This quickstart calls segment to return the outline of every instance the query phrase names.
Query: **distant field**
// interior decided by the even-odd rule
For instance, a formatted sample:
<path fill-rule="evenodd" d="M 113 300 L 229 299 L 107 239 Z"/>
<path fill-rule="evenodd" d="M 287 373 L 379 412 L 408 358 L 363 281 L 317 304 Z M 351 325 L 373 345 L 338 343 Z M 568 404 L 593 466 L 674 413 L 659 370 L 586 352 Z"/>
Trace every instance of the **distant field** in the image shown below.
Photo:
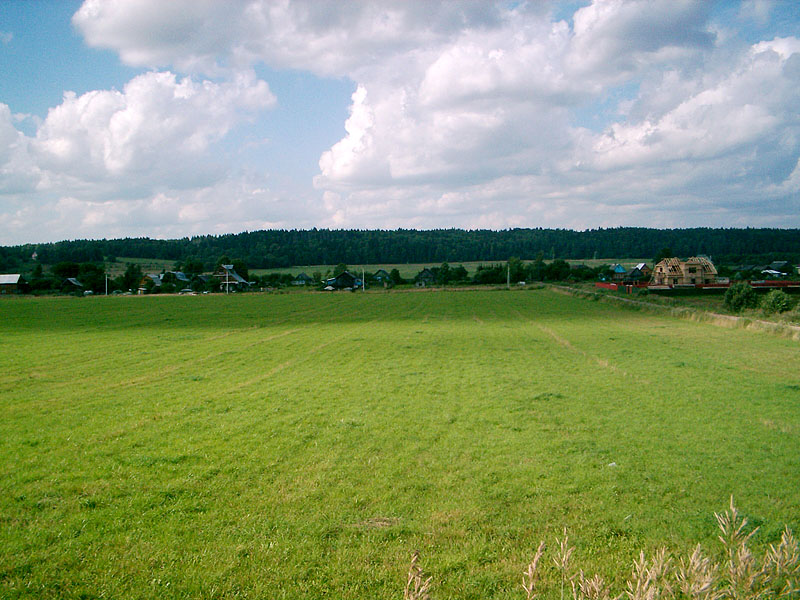
<path fill-rule="evenodd" d="M 169 271 L 174 269 L 175 264 L 175 260 L 151 259 L 133 258 L 117 257 L 116 262 L 112 263 L 106 263 L 105 267 L 109 276 L 117 276 L 124 273 L 128 264 L 138 264 L 144 273 L 160 273 L 163 271 Z"/>
<path fill-rule="evenodd" d="M 352 272 L 359 274 L 363 268 L 367 273 L 373 273 L 381 268 L 390 271 L 396 267 L 403 278 L 410 279 L 417 275 L 423 268 L 440 266 L 441 262 L 430 262 L 428 263 L 372 264 L 364 265 L 348 265 Z M 250 273 L 261 275 L 268 273 L 286 273 L 297 274 L 304 272 L 311 276 L 316 270 L 324 276 L 326 272 L 334 270 L 335 265 L 307 265 L 286 268 L 272 269 L 250 269 Z M 628 268 L 632 267 L 641 262 L 648 262 L 652 263 L 652 259 L 588 259 L 586 260 L 569 260 L 568 262 L 576 264 L 584 264 L 591 267 L 595 267 L 605 264 L 619 263 Z M 474 275 L 478 266 L 483 265 L 502 264 L 506 261 L 469 261 L 463 262 L 455 261 L 448 264 L 452 267 L 463 265 L 470 275 Z M 529 263 L 533 258 L 524 260 Z M 544 262 L 551 262 L 549 259 Z"/>
<path fill-rule="evenodd" d="M 638 551 L 663 545 L 682 552 L 701 541 L 712 552 L 717 546 L 713 512 L 726 508 L 730 494 L 758 530 L 756 547 L 776 541 L 784 524 L 800 532 L 800 345 L 780 337 L 635 312 L 542 289 L 519 291 L 68 298 L 3 298 L 0 304 L 4 332 L 0 366 L 0 598 L 401 598 L 411 551 L 419 549 L 425 569 L 435 576 L 434 598 L 522 598 L 520 576 L 541 538 L 551 543 L 567 527 L 582 565 L 620 582 Z M 555 584 L 547 598 L 559 598 Z"/>

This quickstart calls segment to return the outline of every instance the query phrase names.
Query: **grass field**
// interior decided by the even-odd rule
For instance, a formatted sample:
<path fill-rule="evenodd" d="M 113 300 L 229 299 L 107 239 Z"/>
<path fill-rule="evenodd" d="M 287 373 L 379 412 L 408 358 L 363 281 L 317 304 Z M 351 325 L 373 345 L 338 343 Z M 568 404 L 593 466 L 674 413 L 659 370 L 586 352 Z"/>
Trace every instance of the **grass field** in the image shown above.
<path fill-rule="evenodd" d="M 424 568 L 435 576 L 434 598 L 522 598 L 521 574 L 542 538 L 551 543 L 567 527 L 581 565 L 620 583 L 638 552 L 662 545 L 681 552 L 700 542 L 711 551 L 717 546 L 713 512 L 726 508 L 731 493 L 750 521 L 762 527 L 753 541 L 760 546 L 776 541 L 784 524 L 800 532 L 800 350 L 798 343 L 763 333 L 714 326 L 632 311 L 544 290 L 515 291 L 75 298 L 11 298 L 0 301 L 4 334 L 0 358 L 0 598 L 400 598 L 411 552 L 418 548 Z"/>
<path fill-rule="evenodd" d="M 382 268 L 388 271 L 397 268 L 401 276 L 405 279 L 413 279 L 425 267 L 438 267 L 442 263 L 429 262 L 427 263 L 400 263 L 356 265 L 349 265 L 351 272 L 360 274 L 362 269 L 367 273 L 372 273 Z M 250 269 L 250 273 L 258 275 L 269 273 L 290 273 L 296 275 L 303 271 L 311 276 L 315 272 L 319 272 L 324 276 L 326 272 L 333 271 L 336 265 L 308 265 L 286 268 L 264 269 Z M 591 267 L 595 267 L 606 264 L 620 263 L 628 269 L 641 262 L 651 262 L 652 259 L 587 259 L 585 260 L 571 260 L 567 262 L 578 264 L 584 264 Z M 462 262 L 456 261 L 448 264 L 452 267 L 463 266 L 472 277 L 479 266 L 487 266 L 504 263 L 506 261 L 468 261 Z M 525 261 L 530 262 L 532 258 Z M 544 262 L 551 262 L 549 259 Z"/>

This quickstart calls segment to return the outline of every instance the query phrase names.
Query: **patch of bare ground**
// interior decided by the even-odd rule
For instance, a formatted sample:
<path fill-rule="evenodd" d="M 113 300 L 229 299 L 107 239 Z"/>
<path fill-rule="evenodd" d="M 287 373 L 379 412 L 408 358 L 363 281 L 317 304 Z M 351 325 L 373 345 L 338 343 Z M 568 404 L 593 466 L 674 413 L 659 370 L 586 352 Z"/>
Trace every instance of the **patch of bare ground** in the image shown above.
<path fill-rule="evenodd" d="M 358 529 L 383 529 L 391 527 L 399 523 L 400 519 L 396 517 L 375 516 L 353 524 L 351 526 Z"/>

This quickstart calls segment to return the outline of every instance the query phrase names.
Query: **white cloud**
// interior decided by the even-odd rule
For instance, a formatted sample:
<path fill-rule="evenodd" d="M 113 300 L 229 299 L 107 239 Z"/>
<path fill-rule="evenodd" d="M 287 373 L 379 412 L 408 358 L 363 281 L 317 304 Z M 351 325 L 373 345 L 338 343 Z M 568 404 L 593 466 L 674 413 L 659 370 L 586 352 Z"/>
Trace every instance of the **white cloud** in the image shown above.
<path fill-rule="evenodd" d="M 122 90 L 97 90 L 78 95 L 67 91 L 61 104 L 51 109 L 31 138 L 14 128 L 18 118 L 11 115 L 7 106 L 0 103 L 0 212 L 5 219 L 0 235 L 4 240 L 57 239 L 90 236 L 108 237 L 136 230 L 139 235 L 156 235 L 165 230 L 177 235 L 209 227 L 208 221 L 199 225 L 192 215 L 200 214 L 237 229 L 223 214 L 234 215 L 241 224 L 252 219 L 236 207 L 249 206 L 255 215 L 257 206 L 250 198 L 248 185 L 233 176 L 234 166 L 212 150 L 232 130 L 276 102 L 266 83 L 247 71 L 235 75 L 231 80 L 218 83 L 177 77 L 169 72 L 149 72 L 133 78 Z M 276 194 L 263 194 L 259 196 L 267 207 Z M 255 221 L 269 223 L 264 215 Z"/>
<path fill-rule="evenodd" d="M 510 3 L 474 1 L 408 2 L 404 0 L 372 2 L 261 0 L 227 3 L 210 0 L 139 0 L 135 2 L 87 0 L 72 20 L 90 45 L 115 50 L 126 64 L 195 74 L 186 80 L 166 72 L 147 73 L 131 81 L 122 92 L 104 91 L 69 97 L 49 115 L 32 141 L 0 128 L 0 164 L 27 164 L 41 191 L 66 188 L 65 196 L 95 205 L 65 205 L 93 216 L 80 227 L 99 227 L 105 212 L 115 223 L 137 220 L 156 228 L 168 218 L 192 228 L 228 227 L 237 231 L 263 222 L 348 227 L 463 227 L 655 225 L 800 225 L 798 198 L 800 40 L 789 35 L 748 44 L 735 35 L 742 22 L 713 22 L 714 6 L 704 0 L 599 0 L 577 9 L 568 21 L 552 17 L 557 5 L 541 2 Z M 352 79 L 356 86 L 343 138 L 321 154 L 315 184 L 318 202 L 292 208 L 277 191 L 245 201 L 262 183 L 240 186 L 227 168 L 211 169 L 211 149 L 242 121 L 276 102 L 265 83 L 243 73 L 260 64 Z M 770 19 L 770 4 L 757 0 L 743 4 L 733 18 Z M 226 217 L 205 194 L 227 193 L 236 200 Z M 128 196 L 128 207 L 102 203 Z M 224 83 L 196 82 L 202 76 L 221 77 Z M 261 202 L 279 215 L 266 218 Z"/>
<path fill-rule="evenodd" d="M 50 110 L 32 143 L 41 165 L 59 179 L 68 178 L 89 181 L 117 182 L 122 185 L 137 187 L 160 184 L 183 187 L 201 184 L 197 179 L 200 165 L 208 171 L 206 151 L 213 143 L 220 140 L 242 119 L 274 104 L 275 99 L 265 82 L 256 80 L 252 74 L 239 75 L 232 81 L 219 84 L 208 81 L 199 83 L 189 78 L 179 79 L 170 72 L 150 72 L 136 77 L 126 84 L 122 92 L 111 90 L 92 91 L 80 96 L 67 92 L 61 105 Z"/>

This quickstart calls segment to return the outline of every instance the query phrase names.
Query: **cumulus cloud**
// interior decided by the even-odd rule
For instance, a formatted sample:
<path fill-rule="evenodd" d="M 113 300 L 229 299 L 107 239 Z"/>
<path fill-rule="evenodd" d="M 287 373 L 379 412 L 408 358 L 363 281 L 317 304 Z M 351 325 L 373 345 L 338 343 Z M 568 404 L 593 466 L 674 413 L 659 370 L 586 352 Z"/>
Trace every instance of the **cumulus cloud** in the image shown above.
<path fill-rule="evenodd" d="M 31 138 L 17 130 L 7 105 L 0 104 L 0 193 L 3 197 L 5 222 L 13 229 L 0 235 L 9 240 L 19 239 L 25 229 L 36 227 L 50 238 L 120 234 L 135 225 L 146 227 L 158 223 L 153 232 L 169 227 L 178 236 L 182 226 L 194 230 L 192 212 L 202 211 L 212 220 L 226 204 L 229 214 L 237 214 L 242 223 L 249 221 L 237 208 L 244 200 L 230 196 L 239 192 L 246 198 L 249 192 L 229 182 L 234 167 L 212 153 L 213 148 L 235 127 L 274 105 L 276 99 L 265 82 L 257 79 L 252 72 L 241 72 L 220 83 L 177 76 L 170 72 L 148 72 L 131 79 L 122 90 L 94 90 L 81 95 L 66 91 L 62 103 L 50 110 Z M 27 223 L 26 219 L 38 220 L 45 214 L 55 215 L 44 228 Z M 227 199 L 222 204 L 219 196 L 209 197 L 212 190 Z M 197 208 L 208 205 L 215 210 Z"/>
<path fill-rule="evenodd" d="M 71 92 L 66 92 L 62 104 L 50 110 L 32 143 L 41 165 L 54 173 L 89 181 L 105 180 L 132 183 L 129 179 L 136 175 L 137 185 L 158 183 L 176 186 L 188 185 L 202 173 L 198 167 L 210 145 L 219 140 L 242 118 L 274 104 L 275 99 L 265 82 L 256 80 L 252 74 L 240 75 L 232 81 L 219 84 L 207 81 L 199 83 L 189 78 L 179 79 L 171 72 L 150 72 L 136 77 L 126 84 L 122 92 L 114 90 L 97 90 L 78 96 Z"/>
<path fill-rule="evenodd" d="M 717 22 L 713 5 L 703 0 L 597 0 L 561 16 L 560 3 L 459 1 L 417 2 L 394 0 L 343 3 L 332 0 L 256 0 L 223 4 L 212 0 L 139 0 L 135 2 L 86 0 L 72 20 L 89 45 L 114 50 L 126 64 L 192 74 L 190 79 L 158 71 L 138 76 L 122 90 L 66 96 L 31 139 L 21 138 L 0 119 L 0 165 L 29 165 L 18 186 L 38 178 L 38 187 L 103 190 L 93 201 L 101 202 L 107 189 L 136 199 L 143 214 L 165 215 L 195 223 L 219 223 L 221 216 L 202 200 L 201 188 L 248 198 L 224 170 L 215 172 L 208 164 L 209 149 L 241 121 L 276 102 L 267 86 L 253 77 L 251 68 L 300 69 L 322 76 L 350 78 L 355 86 L 343 137 L 321 153 L 316 179 L 317 212 L 285 212 L 285 223 L 346 227 L 675 226 L 714 225 L 799 225 L 800 129 L 797 113 L 800 72 L 800 40 L 788 34 L 751 43 L 735 36 L 742 22 Z M 733 18 L 769 23 L 771 4 L 757 0 L 742 3 Z M 235 231 L 271 219 L 247 219 L 246 211 L 262 214 L 257 201 L 241 203 L 240 221 L 225 220 Z M 274 208 L 277 193 L 261 199 Z M 116 209 L 100 204 L 99 214 Z M 204 77 L 223 81 L 196 83 Z"/>

